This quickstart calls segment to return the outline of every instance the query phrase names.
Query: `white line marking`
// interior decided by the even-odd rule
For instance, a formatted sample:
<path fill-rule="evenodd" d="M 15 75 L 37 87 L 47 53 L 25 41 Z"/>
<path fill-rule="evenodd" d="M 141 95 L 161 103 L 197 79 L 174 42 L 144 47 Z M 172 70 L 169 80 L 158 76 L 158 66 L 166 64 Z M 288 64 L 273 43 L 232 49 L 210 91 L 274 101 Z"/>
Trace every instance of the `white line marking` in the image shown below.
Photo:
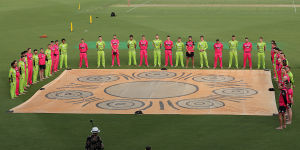
<path fill-rule="evenodd" d="M 296 13 L 297 10 L 296 9 L 295 0 L 293 0 L 293 2 L 294 12 Z"/>
<path fill-rule="evenodd" d="M 146 1 L 146 2 L 136 6 L 126 11 L 128 13 L 135 9 L 139 7 L 141 7 L 146 4 L 151 2 L 153 0 L 150 0 Z"/>

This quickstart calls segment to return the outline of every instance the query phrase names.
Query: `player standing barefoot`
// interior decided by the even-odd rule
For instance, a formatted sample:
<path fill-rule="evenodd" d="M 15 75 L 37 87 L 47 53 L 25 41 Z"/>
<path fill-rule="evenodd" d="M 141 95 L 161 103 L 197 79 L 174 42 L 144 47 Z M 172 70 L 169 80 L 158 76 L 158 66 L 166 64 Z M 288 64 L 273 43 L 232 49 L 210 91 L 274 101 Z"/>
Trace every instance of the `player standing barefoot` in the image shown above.
<path fill-rule="evenodd" d="M 183 60 L 183 56 L 184 46 L 185 46 L 183 42 L 181 41 L 181 37 L 178 37 L 178 40 L 175 45 L 176 53 L 176 63 L 175 67 L 179 66 L 178 65 L 179 60 L 181 65 L 183 68 L 184 66 Z"/>
<path fill-rule="evenodd" d="M 154 41 L 153 39 L 154 53 L 154 67 L 156 67 L 157 63 L 160 68 L 161 64 L 161 54 L 162 40 L 160 40 L 158 34 L 156 34 L 155 39 Z"/>
<path fill-rule="evenodd" d="M 202 34 L 200 37 L 200 42 L 198 42 L 198 48 L 200 52 L 200 68 L 203 68 L 203 60 L 204 60 L 206 67 L 209 68 L 208 63 L 207 55 L 206 51 L 208 47 L 207 43 L 204 39 L 204 37 Z"/>
<path fill-rule="evenodd" d="M 15 68 L 17 67 L 17 61 L 15 60 L 11 63 L 11 67 L 9 71 L 9 75 L 10 91 L 11 99 L 17 98 L 16 97 L 16 91 L 15 93 L 16 89 L 16 72 Z"/>
<path fill-rule="evenodd" d="M 265 68 L 265 56 L 266 44 L 263 40 L 263 37 L 261 37 L 259 38 L 260 42 L 257 43 L 258 57 L 258 69 L 260 69 L 260 65 L 262 64 L 264 70 Z"/>
<path fill-rule="evenodd" d="M 41 82 L 44 78 L 44 71 L 47 65 L 49 70 L 51 63 L 51 60 L 50 63 L 48 59 L 48 64 L 46 64 L 46 59 L 51 57 L 49 56 L 51 55 L 48 55 L 44 54 L 43 48 L 40 49 L 40 54 L 38 56 L 38 61 L 39 59 L 38 63 L 39 67 L 39 72 L 40 80 Z M 48 54 L 50 53 L 48 52 L 47 52 Z M 49 49 L 48 50 L 49 52 Z"/>
<path fill-rule="evenodd" d="M 64 39 L 60 40 L 63 42 L 59 45 L 60 59 L 60 68 L 61 70 L 63 66 L 63 62 L 65 65 L 66 70 L 67 68 L 67 54 L 68 44 L 64 42 L 66 42 L 66 40 Z"/>
<path fill-rule="evenodd" d="M 48 47 L 45 52 L 46 57 L 45 59 L 46 61 L 45 66 L 46 64 L 45 73 L 45 78 L 47 78 L 51 76 L 51 72 L 52 60 L 52 55 L 51 55 L 52 53 L 51 48 L 51 44 L 48 44 Z M 41 48 L 40 52 L 41 54 L 43 50 Z"/>
<path fill-rule="evenodd" d="M 60 55 L 59 50 L 59 44 L 58 40 L 55 41 L 54 50 L 54 55 L 53 53 L 54 59 L 54 72 L 60 71 L 58 70 L 59 58 L 59 53 Z"/>
<path fill-rule="evenodd" d="M 149 67 L 147 59 L 147 54 L 148 42 L 145 37 L 146 36 L 142 35 L 142 41 L 141 39 L 139 43 L 140 51 L 140 63 L 139 65 L 141 68 L 142 64 L 143 58 L 145 58 L 145 63 L 147 67 Z"/>
<path fill-rule="evenodd" d="M 279 106 L 278 110 L 279 114 L 278 114 L 280 125 L 278 128 L 275 129 L 281 130 L 285 128 L 286 128 L 286 120 L 285 115 L 287 106 L 287 102 L 288 98 L 287 91 L 283 86 L 283 84 L 279 84 L 280 93 L 279 100 Z"/>
<path fill-rule="evenodd" d="M 186 69 L 188 66 L 190 57 L 192 60 L 192 67 L 195 68 L 194 63 L 194 49 L 195 45 L 193 39 L 192 41 L 192 36 L 189 36 L 188 39 L 189 39 L 186 43 L 186 51 L 187 49 L 186 54 L 187 58 L 186 59 Z"/>
<path fill-rule="evenodd" d="M 165 67 L 169 66 L 168 65 L 168 59 L 170 59 L 170 64 L 172 68 L 173 66 L 172 59 L 172 55 L 173 41 L 170 40 L 170 36 L 168 34 L 167 39 L 164 43 L 165 51 Z"/>
<path fill-rule="evenodd" d="M 84 59 L 86 67 L 87 69 L 88 67 L 88 62 L 87 55 L 88 47 L 86 43 L 85 43 L 83 38 L 82 37 L 81 42 L 79 45 L 80 57 L 79 68 L 83 67 L 82 66 L 82 60 Z"/>
<path fill-rule="evenodd" d="M 27 53 L 28 67 L 28 78 L 27 85 L 31 85 L 32 83 L 33 68 L 33 55 L 31 51 L 32 51 L 31 48 L 29 48 L 27 49 Z"/>
<path fill-rule="evenodd" d="M 38 50 L 36 49 L 34 50 L 33 59 L 33 81 L 32 81 L 34 85 L 37 81 L 37 79 L 39 72 L 39 63 Z"/>
<path fill-rule="evenodd" d="M 232 35 L 232 40 L 228 42 L 230 51 L 229 54 L 230 54 L 229 61 L 229 67 L 227 68 L 231 68 L 232 64 L 232 60 L 234 56 L 235 61 L 235 65 L 237 69 L 238 67 L 238 53 L 237 55 L 238 41 L 236 39 L 235 35 Z"/>
<path fill-rule="evenodd" d="M 214 68 L 215 70 L 217 66 L 217 62 L 219 58 L 220 67 L 221 69 L 223 68 L 222 65 L 222 58 L 223 44 L 218 40 L 220 39 L 216 39 L 216 43 L 214 45 L 215 52 L 214 63 Z"/>
<path fill-rule="evenodd" d="M 130 38 L 127 43 L 128 51 L 129 60 L 128 61 L 128 65 L 131 66 L 131 61 L 133 58 L 133 63 L 136 67 L 137 64 L 136 59 L 136 42 L 133 38 L 133 35 L 130 35 L 129 38 Z"/>
<path fill-rule="evenodd" d="M 99 39 L 96 44 L 97 52 L 98 59 L 97 60 L 97 66 L 99 69 L 101 61 L 102 59 L 102 65 L 105 69 L 105 53 L 104 51 L 105 47 L 105 43 L 102 38 L 102 36 L 99 36 Z"/>
<path fill-rule="evenodd" d="M 115 57 L 117 58 L 117 62 L 119 67 L 120 67 L 119 50 L 118 51 L 119 45 L 119 40 L 118 40 L 116 35 L 113 35 L 113 39 L 111 41 L 112 55 L 112 68 L 114 65 L 114 61 Z"/>
<path fill-rule="evenodd" d="M 288 96 L 287 103 L 287 110 L 288 122 L 287 120 L 286 124 L 291 124 L 292 122 L 292 104 L 294 103 L 293 100 L 293 89 L 291 87 L 291 82 L 286 70 L 286 67 L 283 67 L 282 70 L 282 77 L 283 75 L 282 83 L 284 86 L 282 87 L 286 88 L 287 92 L 287 98 Z"/>
<path fill-rule="evenodd" d="M 244 55 L 244 59 L 243 63 L 244 61 L 243 67 L 245 70 L 246 66 L 247 58 L 249 61 L 249 66 L 251 70 L 252 68 L 252 62 L 251 55 L 252 47 L 252 43 L 250 42 L 249 41 L 248 37 L 245 38 L 245 43 L 243 45 Z"/>

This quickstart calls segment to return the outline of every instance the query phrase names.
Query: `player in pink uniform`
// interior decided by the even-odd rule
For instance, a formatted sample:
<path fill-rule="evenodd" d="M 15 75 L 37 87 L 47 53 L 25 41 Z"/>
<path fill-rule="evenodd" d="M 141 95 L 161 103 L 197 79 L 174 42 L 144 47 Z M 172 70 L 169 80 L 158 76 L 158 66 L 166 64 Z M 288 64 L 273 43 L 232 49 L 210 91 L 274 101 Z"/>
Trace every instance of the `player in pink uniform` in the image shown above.
<path fill-rule="evenodd" d="M 170 36 L 168 34 L 167 39 L 164 43 L 165 51 L 165 67 L 168 66 L 168 59 L 170 59 L 170 64 L 172 68 L 173 66 L 172 59 L 172 55 L 173 41 L 170 40 Z"/>
<path fill-rule="evenodd" d="M 291 124 L 292 122 L 292 104 L 294 103 L 293 100 L 293 91 L 291 81 L 289 75 L 288 75 L 286 67 L 283 67 L 282 70 L 282 83 L 283 87 L 287 90 L 287 106 L 288 122 L 287 120 L 286 124 Z"/>
<path fill-rule="evenodd" d="M 283 64 L 281 59 L 279 58 L 277 59 L 276 68 L 277 78 L 279 83 L 283 82 L 282 81 L 282 72 Z"/>
<path fill-rule="evenodd" d="M 88 62 L 87 55 L 88 47 L 86 43 L 85 43 L 83 38 L 82 37 L 81 42 L 79 45 L 80 57 L 79 68 L 83 67 L 82 66 L 82 60 L 84 59 L 86 67 L 87 69 L 88 67 Z"/>
<path fill-rule="evenodd" d="M 54 41 L 51 41 L 50 43 L 51 57 L 52 62 L 50 70 L 50 75 L 52 75 L 52 71 L 54 71 L 54 55 L 55 49 L 54 44 L 55 46 Z"/>
<path fill-rule="evenodd" d="M 245 70 L 246 66 L 247 58 L 249 61 L 249 66 L 251 70 L 252 68 L 252 62 L 251 55 L 252 47 L 252 43 L 250 42 L 249 41 L 248 37 L 245 38 L 245 43 L 243 44 L 244 56 L 244 63 L 243 67 Z"/>
<path fill-rule="evenodd" d="M 142 63 L 144 57 L 145 59 L 145 63 L 147 67 L 149 67 L 147 59 L 147 54 L 148 42 L 145 37 L 146 36 L 142 35 L 142 41 L 141 39 L 139 43 L 140 51 L 140 65 L 138 66 L 142 66 Z"/>
<path fill-rule="evenodd" d="M 119 50 L 118 51 L 119 47 L 119 40 L 118 40 L 116 35 L 113 35 L 113 39 L 111 41 L 112 55 L 112 68 L 114 65 L 114 61 L 115 57 L 117 58 L 117 62 L 119 67 L 120 67 Z"/>
<path fill-rule="evenodd" d="M 54 60 L 51 60 L 55 62 L 53 63 L 54 65 L 54 69 L 53 67 L 54 72 L 57 72 L 58 71 L 59 57 L 59 44 L 58 40 L 56 40 L 54 46 L 54 55 L 53 53 Z"/>
<path fill-rule="evenodd" d="M 27 54 L 28 68 L 28 78 L 27 85 L 31 85 L 32 83 L 33 68 L 33 55 L 31 51 L 32 51 L 31 48 L 28 48 L 27 50 Z"/>
<path fill-rule="evenodd" d="M 217 65 L 217 60 L 219 59 L 220 66 L 221 70 L 223 68 L 222 65 L 222 58 L 223 44 L 218 40 L 220 39 L 216 39 L 216 43 L 214 45 L 215 52 L 214 63 L 214 69 L 216 69 Z"/>
<path fill-rule="evenodd" d="M 19 96 L 19 85 L 20 77 L 20 73 L 19 69 L 21 68 L 17 67 L 15 68 L 16 72 L 16 96 Z"/>

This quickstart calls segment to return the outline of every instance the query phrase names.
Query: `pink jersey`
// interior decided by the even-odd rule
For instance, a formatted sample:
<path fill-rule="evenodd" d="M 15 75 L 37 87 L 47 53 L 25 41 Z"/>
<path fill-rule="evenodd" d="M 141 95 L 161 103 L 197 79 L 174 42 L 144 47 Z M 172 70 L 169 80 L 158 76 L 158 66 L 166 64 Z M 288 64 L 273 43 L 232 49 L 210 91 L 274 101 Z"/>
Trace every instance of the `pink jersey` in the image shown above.
<path fill-rule="evenodd" d="M 119 40 L 117 39 L 112 39 L 111 42 L 112 48 L 118 50 Z"/>
<path fill-rule="evenodd" d="M 54 44 L 53 46 L 50 46 L 51 54 L 52 56 L 54 54 L 55 50 Z"/>
<path fill-rule="evenodd" d="M 32 64 L 33 62 L 32 63 L 33 59 L 32 55 L 33 57 L 32 53 L 27 53 L 27 56 L 28 64 Z"/>
<path fill-rule="evenodd" d="M 280 93 L 279 100 L 279 106 L 282 106 L 287 107 L 288 100 L 288 96 L 287 91 L 286 89 L 282 89 Z M 286 94 L 281 94 L 284 93 Z"/>
<path fill-rule="evenodd" d="M 252 43 L 250 42 L 246 43 L 245 44 L 244 42 L 243 47 L 245 53 L 250 53 L 252 50 Z"/>
<path fill-rule="evenodd" d="M 139 44 L 140 50 L 147 50 L 148 45 L 148 41 L 146 40 L 140 40 Z"/>
<path fill-rule="evenodd" d="M 59 46 L 55 44 L 53 47 L 54 47 L 54 54 L 59 55 Z"/>
<path fill-rule="evenodd" d="M 39 65 L 45 65 L 46 57 L 46 55 L 42 53 L 41 52 L 38 56 L 39 60 Z"/>
<path fill-rule="evenodd" d="M 216 54 L 222 53 L 223 48 L 223 44 L 221 43 L 215 43 L 214 45 L 215 53 L 218 53 Z"/>
<path fill-rule="evenodd" d="M 20 75 L 19 68 L 17 67 L 15 68 L 16 72 L 16 78 L 19 79 Z"/>
<path fill-rule="evenodd" d="M 282 80 L 281 85 L 282 83 L 282 88 L 287 89 L 288 84 L 290 83 L 290 79 L 288 75 L 289 74 L 286 74 L 282 76 L 282 78 L 286 77 L 287 79 L 284 83 Z"/>
<path fill-rule="evenodd" d="M 79 45 L 79 49 L 80 53 L 86 53 L 88 49 L 88 47 L 86 43 L 80 43 Z"/>
<path fill-rule="evenodd" d="M 164 42 L 165 50 L 172 50 L 173 45 L 173 41 L 170 40 L 170 41 L 167 40 Z"/>
<path fill-rule="evenodd" d="M 186 43 L 187 49 L 187 51 L 192 52 L 194 52 L 194 45 L 195 45 L 194 41 L 187 41 Z"/>

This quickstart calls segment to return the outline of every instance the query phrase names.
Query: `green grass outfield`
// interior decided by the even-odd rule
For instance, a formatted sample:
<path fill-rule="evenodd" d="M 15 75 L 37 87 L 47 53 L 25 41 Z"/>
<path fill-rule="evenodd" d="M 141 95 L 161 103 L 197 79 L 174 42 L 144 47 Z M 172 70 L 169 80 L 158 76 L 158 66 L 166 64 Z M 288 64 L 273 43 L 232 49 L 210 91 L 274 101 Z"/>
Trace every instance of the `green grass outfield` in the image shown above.
<path fill-rule="evenodd" d="M 79 0 L 11 0 L 0 3 L 0 27 L 1 45 L 0 94 L 2 98 L 0 102 L 0 149 L 44 150 L 66 150 L 83 149 L 86 137 L 89 133 L 90 127 L 89 120 L 93 119 L 103 132 L 100 132 L 107 150 L 142 150 L 148 144 L 152 146 L 154 150 L 195 150 L 202 149 L 211 150 L 215 149 L 230 150 L 264 150 L 268 149 L 277 150 L 300 149 L 300 144 L 297 139 L 300 135 L 299 114 L 298 108 L 299 103 L 297 99 L 300 95 L 300 91 L 296 84 L 295 92 L 294 123 L 285 130 L 281 131 L 274 130 L 278 123 L 277 117 L 202 115 L 146 115 L 142 116 L 128 115 L 91 115 L 69 114 L 13 114 L 5 112 L 29 99 L 41 86 L 54 79 L 54 77 L 31 87 L 28 93 L 12 101 L 9 97 L 8 71 L 10 62 L 19 57 L 21 51 L 28 47 L 35 48 L 46 48 L 46 44 L 51 40 L 66 38 L 70 46 L 68 54 L 70 67 L 76 68 L 79 60 L 78 51 L 76 47 L 81 37 L 90 42 L 95 42 L 100 33 L 107 42 L 112 38 L 112 34 L 117 34 L 121 41 L 127 41 L 129 34 L 134 34 L 136 40 L 140 40 L 140 35 L 145 34 L 148 40 L 152 40 L 157 32 L 164 41 L 167 34 L 171 35 L 173 42 L 179 35 L 186 40 L 187 35 L 192 35 L 197 42 L 201 34 L 205 35 L 207 41 L 212 42 L 218 37 L 223 42 L 229 41 L 234 33 L 239 41 L 243 41 L 244 36 L 248 36 L 251 42 L 257 42 L 259 36 L 263 36 L 267 42 L 274 40 L 278 41 L 281 48 L 285 51 L 296 80 L 300 80 L 297 75 L 300 74 L 299 44 L 300 36 L 299 26 L 300 22 L 300 6 L 296 14 L 293 7 L 247 7 L 245 4 L 292 5 L 293 0 L 191 0 L 184 1 L 176 0 L 131 0 L 132 4 L 145 4 L 141 7 L 117 7 L 117 5 L 127 5 L 127 0 L 81 0 L 81 11 L 77 10 Z M 90 68 L 96 68 L 96 48 L 90 48 L 88 55 Z M 236 4 L 243 5 L 243 7 L 204 7 L 199 4 Z M 127 49 L 121 49 L 121 68 L 127 68 Z M 144 7 L 148 4 L 170 4 L 170 7 Z M 223 62 L 226 68 L 228 64 L 228 51 L 224 50 Z M 208 49 L 208 55 L 210 66 L 212 66 L 213 60 L 212 49 Z M 106 63 L 110 67 L 110 50 L 107 48 Z M 75 32 L 69 33 L 69 24 L 72 20 Z M 149 49 L 149 63 L 153 66 L 153 55 Z M 270 48 L 266 57 L 268 67 L 270 67 Z M 111 11 L 115 11 L 117 15 L 116 19 L 109 17 Z M 256 68 L 257 57 L 253 53 L 254 68 Z M 93 15 L 93 24 L 89 25 L 89 15 Z M 43 39 L 38 37 L 43 34 L 47 34 L 49 38 Z M 242 62 L 242 54 L 240 50 L 239 55 L 240 67 Z M 196 55 L 197 68 L 199 66 L 199 55 Z M 300 5 L 300 0 L 295 0 L 296 7 Z M 179 7 L 181 5 L 190 7 Z"/>

